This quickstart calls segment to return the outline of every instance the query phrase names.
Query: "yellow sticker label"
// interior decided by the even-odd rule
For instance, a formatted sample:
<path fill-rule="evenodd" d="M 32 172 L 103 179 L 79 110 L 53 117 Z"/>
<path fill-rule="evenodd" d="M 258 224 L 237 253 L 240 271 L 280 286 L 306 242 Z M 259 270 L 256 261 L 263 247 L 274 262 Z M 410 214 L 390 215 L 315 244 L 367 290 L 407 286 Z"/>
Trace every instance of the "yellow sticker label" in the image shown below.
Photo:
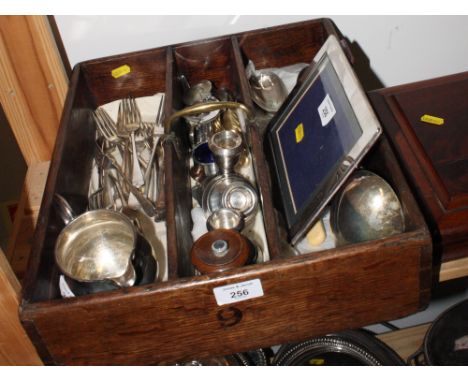
<path fill-rule="evenodd" d="M 124 65 L 112 70 L 111 75 L 113 76 L 111 77 L 118 78 L 127 74 L 131 72 L 131 69 L 129 65 Z"/>
<path fill-rule="evenodd" d="M 323 365 L 325 364 L 325 360 L 323 359 L 315 358 L 311 358 L 313 359 L 310 359 L 308 363 L 310 364 L 308 365 L 318 366 Z"/>
<path fill-rule="evenodd" d="M 304 126 L 301 122 L 295 129 L 296 144 L 302 141 L 304 137 Z"/>
<path fill-rule="evenodd" d="M 438 125 L 443 125 L 444 123 L 444 119 L 442 118 L 429 115 L 426 114 L 421 117 L 421 121 L 424 122 L 431 124 Z"/>

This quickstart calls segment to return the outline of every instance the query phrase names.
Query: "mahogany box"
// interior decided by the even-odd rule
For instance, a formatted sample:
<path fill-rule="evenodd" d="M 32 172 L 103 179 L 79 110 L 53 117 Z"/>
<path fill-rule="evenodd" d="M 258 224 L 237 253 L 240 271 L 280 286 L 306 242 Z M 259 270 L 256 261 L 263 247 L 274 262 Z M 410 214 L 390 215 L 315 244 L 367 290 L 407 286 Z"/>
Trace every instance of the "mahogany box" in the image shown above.
<path fill-rule="evenodd" d="M 171 143 L 165 145 L 167 247 L 169 281 L 64 299 L 60 297 L 59 272 L 54 260 L 54 247 L 61 225 L 52 203 L 54 192 L 73 198 L 79 212 L 85 211 L 94 150 L 95 125 L 91 113 L 98 106 L 131 94 L 136 97 L 165 92 L 165 117 L 182 108 L 179 74 L 184 74 L 191 84 L 209 78 L 217 88 L 228 87 L 238 101 L 253 109 L 245 71 L 246 62 L 251 59 L 258 69 L 311 61 L 329 35 L 336 35 L 346 48 L 346 44 L 330 19 L 319 19 L 82 62 L 74 68 L 53 155 L 22 295 L 19 318 L 45 363 L 58 365 L 123 364 L 168 364 L 215 355 L 225 355 L 303 339 L 402 317 L 424 308 L 429 301 L 432 260 L 432 243 L 426 224 L 387 138 L 383 134 L 362 163 L 367 169 L 377 172 L 391 184 L 401 201 L 406 222 L 406 232 L 382 239 L 289 257 L 281 248 L 280 222 L 273 201 L 271 181 L 264 153 L 262 132 L 249 126 L 249 145 L 252 152 L 269 252 L 270 261 L 223 272 L 197 276 L 190 276 L 191 221 L 190 216 L 191 203 L 187 130 L 181 120 L 173 126 L 181 144 L 183 158 L 177 159 Z M 214 288 L 254 280 L 262 285 L 263 296 L 225 305 L 218 305 L 213 292 Z M 130 65 L 132 72 L 116 79 L 110 72 L 123 65 Z"/>
<path fill-rule="evenodd" d="M 468 256 L 468 72 L 379 90 L 371 93 L 370 98 L 400 161 L 401 166 L 418 201 L 432 234 L 434 247 L 434 259 L 437 264 Z"/>

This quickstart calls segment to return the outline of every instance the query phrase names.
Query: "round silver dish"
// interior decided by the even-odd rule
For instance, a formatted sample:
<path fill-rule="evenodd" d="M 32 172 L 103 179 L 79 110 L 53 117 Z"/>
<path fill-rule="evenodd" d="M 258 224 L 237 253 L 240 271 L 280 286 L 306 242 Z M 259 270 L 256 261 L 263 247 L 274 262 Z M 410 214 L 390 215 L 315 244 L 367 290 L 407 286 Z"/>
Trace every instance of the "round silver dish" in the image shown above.
<path fill-rule="evenodd" d="M 239 213 L 234 210 L 225 208 L 220 208 L 212 213 L 207 220 L 207 228 L 209 231 L 217 229 L 233 229 L 237 231 L 241 231 L 244 226 L 244 221 L 242 217 Z"/>
<path fill-rule="evenodd" d="M 222 174 L 210 179 L 204 187 L 202 199 L 202 206 L 207 218 L 214 212 L 222 208 L 228 208 L 236 211 L 247 220 L 252 217 L 258 206 L 258 197 L 256 191 L 249 181 L 241 176 L 236 174 Z"/>
<path fill-rule="evenodd" d="M 227 187 L 223 193 L 222 198 L 222 204 L 227 208 L 232 209 L 242 214 L 247 218 L 253 215 L 258 205 L 258 199 L 257 194 L 255 190 L 250 183 L 246 182 L 236 182 L 238 181 L 232 183 Z"/>
<path fill-rule="evenodd" d="M 359 170 L 354 173 L 342 188 L 332 204 L 331 219 L 331 224 L 340 241 L 344 243 L 352 243 L 375 240 L 405 232 L 405 223 L 403 209 L 397 196 L 391 187 L 384 179 L 369 171 Z"/>

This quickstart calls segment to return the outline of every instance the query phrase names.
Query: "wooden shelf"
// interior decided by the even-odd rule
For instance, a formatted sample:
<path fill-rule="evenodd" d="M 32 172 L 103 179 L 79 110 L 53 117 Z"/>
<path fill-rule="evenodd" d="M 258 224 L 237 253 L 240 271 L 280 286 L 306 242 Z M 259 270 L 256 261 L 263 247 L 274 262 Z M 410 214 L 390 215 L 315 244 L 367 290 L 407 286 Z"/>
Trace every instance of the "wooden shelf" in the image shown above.
<path fill-rule="evenodd" d="M 406 360 L 420 348 L 423 343 L 425 335 L 430 325 L 431 324 L 424 324 L 383 334 L 376 336 L 381 340 L 393 349 L 397 353 L 399 354 L 402 359 Z"/>
<path fill-rule="evenodd" d="M 468 275 L 468 258 L 464 258 L 451 261 L 442 263 L 440 272 L 439 277 L 440 282 L 451 280 L 458 278 L 467 277 Z"/>
<path fill-rule="evenodd" d="M 37 221 L 50 163 L 50 161 L 34 163 L 28 168 L 13 227 L 6 254 L 12 268 L 18 279 L 22 279 L 26 270 L 31 249 L 32 239 Z"/>

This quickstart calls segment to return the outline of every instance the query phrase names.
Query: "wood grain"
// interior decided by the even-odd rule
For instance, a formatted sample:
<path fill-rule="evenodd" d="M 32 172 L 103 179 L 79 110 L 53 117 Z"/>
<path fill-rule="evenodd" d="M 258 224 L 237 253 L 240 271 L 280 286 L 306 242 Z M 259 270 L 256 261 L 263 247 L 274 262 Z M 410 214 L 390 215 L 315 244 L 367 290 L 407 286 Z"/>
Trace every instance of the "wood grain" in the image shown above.
<path fill-rule="evenodd" d="M 468 258 L 461 258 L 459 259 L 442 263 L 440 268 L 439 279 L 440 282 L 446 281 L 458 278 L 468 277 Z"/>
<path fill-rule="evenodd" d="M 423 343 L 425 336 L 430 324 L 424 324 L 387 333 L 379 335 L 377 337 L 391 347 L 394 351 L 398 353 L 402 359 L 406 360 L 417 351 L 418 351 Z"/>
<path fill-rule="evenodd" d="M 29 164 L 41 161 L 50 160 L 60 120 L 63 105 L 68 85 L 68 80 L 55 44 L 46 16 L 0 16 L 0 101 L 4 110 L 25 160 Z"/>
<path fill-rule="evenodd" d="M 229 354 L 250 349 L 304 339 L 332 332 L 404 316 L 414 311 L 419 304 L 419 279 L 408 276 L 419 273 L 420 235 L 408 235 L 400 252 L 386 240 L 373 246 L 372 255 L 357 246 L 344 247 L 338 257 L 335 251 L 298 257 L 284 261 L 244 267 L 239 270 L 193 278 L 68 300 L 55 300 L 32 304 L 23 304 L 22 322 L 34 322 L 54 361 L 59 364 L 152 364 L 182 360 L 218 354 Z M 218 306 L 213 295 L 213 287 L 259 278 L 261 282 L 265 296 L 226 306 Z M 402 277 L 402 268 L 407 276 Z"/>
<path fill-rule="evenodd" d="M 29 166 L 26 176 L 12 231 L 8 244 L 6 255 L 17 278 L 20 280 L 24 277 L 31 249 L 32 240 L 39 213 L 40 205 L 42 200 L 50 162 L 39 162 Z"/>
<path fill-rule="evenodd" d="M 19 285 L 8 263 L 2 250 L 0 248 L 0 365 L 41 365 L 42 363 L 35 350 L 31 342 L 20 323 L 18 315 Z"/>

